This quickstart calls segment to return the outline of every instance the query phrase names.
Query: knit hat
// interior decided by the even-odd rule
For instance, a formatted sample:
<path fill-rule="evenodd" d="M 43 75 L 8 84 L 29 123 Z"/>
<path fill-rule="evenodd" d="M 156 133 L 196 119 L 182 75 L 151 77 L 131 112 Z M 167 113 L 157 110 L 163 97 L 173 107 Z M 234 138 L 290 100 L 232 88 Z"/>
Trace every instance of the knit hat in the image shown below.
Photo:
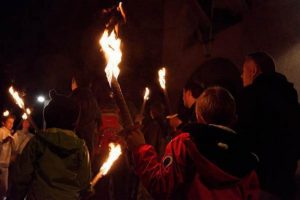
<path fill-rule="evenodd" d="M 59 94 L 54 90 L 50 90 L 49 95 L 51 100 L 44 110 L 44 118 L 46 123 L 46 127 L 49 128 L 59 128 L 63 129 L 74 130 L 79 117 L 80 109 L 78 104 L 70 98 L 66 96 Z"/>

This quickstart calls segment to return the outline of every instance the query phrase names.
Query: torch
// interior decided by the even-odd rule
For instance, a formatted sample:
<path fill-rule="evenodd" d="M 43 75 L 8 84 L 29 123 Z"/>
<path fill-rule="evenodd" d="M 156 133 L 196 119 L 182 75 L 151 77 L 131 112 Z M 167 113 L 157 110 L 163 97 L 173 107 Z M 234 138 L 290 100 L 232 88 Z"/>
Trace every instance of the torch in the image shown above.
<path fill-rule="evenodd" d="M 120 49 L 121 41 L 118 37 L 117 39 L 115 32 L 113 31 L 109 34 L 108 30 L 105 30 L 99 42 L 105 54 L 106 60 L 107 60 L 107 64 L 105 70 L 108 81 L 112 90 L 114 94 L 114 97 L 118 106 L 120 110 L 120 112 L 124 125 L 125 129 L 133 126 L 134 124 L 130 113 L 124 97 L 120 86 L 117 80 L 117 78 L 120 72 L 120 70 L 118 66 L 121 61 L 122 55 L 122 53 Z"/>
<path fill-rule="evenodd" d="M 122 153 L 121 148 L 119 144 L 110 143 L 109 146 L 110 150 L 109 151 L 109 155 L 106 161 L 104 162 L 96 176 L 95 176 L 91 182 L 91 186 L 94 187 L 96 184 L 101 178 L 102 177 L 107 174 L 109 170 L 113 164 L 118 158 Z"/>
<path fill-rule="evenodd" d="M 149 99 L 150 91 L 148 87 L 146 87 L 145 90 L 144 94 L 143 101 L 139 114 L 139 116 L 138 123 L 141 124 L 142 124 L 143 112 L 144 114 L 146 103 Z"/>
<path fill-rule="evenodd" d="M 29 108 L 25 108 L 25 104 L 22 98 L 20 97 L 18 92 L 14 90 L 15 89 L 11 86 L 9 89 L 9 92 L 13 98 L 15 102 L 22 110 L 24 112 L 22 116 L 22 119 L 28 119 L 32 125 L 35 130 L 37 130 L 38 129 L 35 123 L 31 117 L 30 116 L 31 112 Z"/>
<path fill-rule="evenodd" d="M 169 119 L 177 116 L 177 114 L 173 114 L 172 111 L 170 102 L 168 94 L 166 87 L 166 68 L 164 67 L 162 68 L 158 71 L 158 75 L 159 79 L 158 78 L 161 87 L 164 93 L 165 102 L 167 107 L 167 118 Z"/>
<path fill-rule="evenodd" d="M 121 44 L 121 40 L 116 37 L 114 30 L 109 34 L 109 32 L 106 28 L 99 42 L 105 54 L 106 59 L 107 63 L 105 70 L 108 81 L 112 90 L 114 94 L 114 97 L 118 106 L 120 110 L 120 114 L 125 128 L 131 128 L 134 124 L 130 113 L 124 97 L 120 86 L 117 80 L 120 70 L 118 66 L 121 61 L 122 55 L 120 48 Z M 137 193 L 137 187 L 139 182 L 136 176 L 133 181 L 134 188 L 132 192 L 132 196 L 135 197 Z M 127 152 L 129 160 L 128 162 L 132 164 L 131 156 L 131 152 Z"/>

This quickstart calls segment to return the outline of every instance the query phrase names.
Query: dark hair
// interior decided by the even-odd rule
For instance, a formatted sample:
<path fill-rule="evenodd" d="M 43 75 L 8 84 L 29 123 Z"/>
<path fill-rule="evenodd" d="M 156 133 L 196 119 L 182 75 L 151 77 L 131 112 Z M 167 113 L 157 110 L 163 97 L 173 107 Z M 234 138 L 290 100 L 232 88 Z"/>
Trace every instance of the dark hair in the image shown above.
<path fill-rule="evenodd" d="M 184 90 L 190 90 L 192 94 L 192 95 L 194 98 L 198 98 L 203 91 L 205 86 L 198 81 L 196 80 L 191 79 L 189 80 L 188 80 L 184 87 Z"/>
<path fill-rule="evenodd" d="M 63 95 L 57 94 L 55 90 L 51 90 L 49 93 L 51 100 L 48 105 L 44 108 L 44 117 L 46 124 L 47 128 L 59 128 L 71 130 L 74 130 L 77 124 L 80 112 L 80 108 L 78 104 L 72 99 L 68 97 Z"/>
<path fill-rule="evenodd" d="M 4 123 L 10 118 L 14 119 L 15 121 L 15 116 L 12 114 L 7 115 L 9 116 L 2 116 L 1 122 Z"/>
<path fill-rule="evenodd" d="M 264 52 L 255 52 L 247 55 L 246 60 L 247 58 L 253 60 L 260 69 L 262 73 L 270 73 L 275 72 L 275 64 L 273 59 L 268 53 Z"/>
<path fill-rule="evenodd" d="M 202 116 L 206 123 L 211 124 L 223 125 L 227 126 L 231 124 L 233 121 L 235 117 L 236 113 L 236 106 L 234 98 L 230 93 L 229 91 L 223 88 L 218 86 L 213 86 L 215 87 L 210 87 L 205 90 L 198 99 L 196 105 L 196 110 L 197 114 Z"/>

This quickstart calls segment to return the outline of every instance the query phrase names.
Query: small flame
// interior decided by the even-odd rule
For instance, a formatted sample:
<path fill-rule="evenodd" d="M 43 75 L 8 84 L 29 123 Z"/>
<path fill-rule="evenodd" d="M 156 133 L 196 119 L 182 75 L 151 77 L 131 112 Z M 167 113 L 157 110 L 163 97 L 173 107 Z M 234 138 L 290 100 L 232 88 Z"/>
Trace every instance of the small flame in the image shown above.
<path fill-rule="evenodd" d="M 160 69 L 158 72 L 159 78 L 159 82 L 162 89 L 165 90 L 166 88 L 166 82 L 165 78 L 166 74 L 166 69 L 164 68 Z"/>
<path fill-rule="evenodd" d="M 11 86 L 9 89 L 9 93 L 11 94 L 15 101 L 18 106 L 22 109 L 24 108 L 24 103 L 23 99 L 19 96 L 18 92 L 14 90 L 15 89 Z"/>
<path fill-rule="evenodd" d="M 144 100 L 148 100 L 149 99 L 150 91 L 148 87 L 146 87 L 145 90 L 144 96 Z"/>
<path fill-rule="evenodd" d="M 31 110 L 28 108 L 26 108 L 26 112 L 29 116 L 31 114 Z"/>
<path fill-rule="evenodd" d="M 23 113 L 22 118 L 24 120 L 28 119 L 28 115 L 25 113 Z"/>
<path fill-rule="evenodd" d="M 7 110 L 3 112 L 3 116 L 5 117 L 9 116 L 10 112 Z"/>
<path fill-rule="evenodd" d="M 121 40 L 117 38 L 115 33 L 113 30 L 109 36 L 109 34 L 107 29 L 106 29 L 103 34 L 99 42 L 105 54 L 106 60 L 107 60 L 107 64 L 105 70 L 107 78 L 109 82 L 110 85 L 111 83 L 113 75 L 117 80 L 117 78 L 120 72 L 120 70 L 118 67 L 119 63 L 121 62 L 122 54 L 121 50 L 120 49 L 121 44 Z"/>
<path fill-rule="evenodd" d="M 109 156 L 105 163 L 101 166 L 100 170 L 100 174 L 105 175 L 106 175 L 109 170 L 113 164 L 118 158 L 122 153 L 121 148 L 121 146 L 119 144 L 111 143 L 110 142 L 109 147 L 110 147 Z"/>

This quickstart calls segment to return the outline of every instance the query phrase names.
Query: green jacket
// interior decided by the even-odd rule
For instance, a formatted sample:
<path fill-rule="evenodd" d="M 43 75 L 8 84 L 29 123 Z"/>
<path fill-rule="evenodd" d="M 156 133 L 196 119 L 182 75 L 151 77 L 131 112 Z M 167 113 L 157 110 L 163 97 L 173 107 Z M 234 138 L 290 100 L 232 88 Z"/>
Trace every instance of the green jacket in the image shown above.
<path fill-rule="evenodd" d="M 78 138 L 73 131 L 54 128 L 50 128 L 43 132 L 38 133 L 37 136 L 33 137 L 25 148 L 15 164 L 12 178 L 13 180 L 11 192 L 9 195 L 9 199 L 20 200 L 27 196 L 27 200 L 71 200 L 80 199 L 80 194 L 89 188 L 90 178 L 90 164 L 88 151 L 84 141 Z"/>

